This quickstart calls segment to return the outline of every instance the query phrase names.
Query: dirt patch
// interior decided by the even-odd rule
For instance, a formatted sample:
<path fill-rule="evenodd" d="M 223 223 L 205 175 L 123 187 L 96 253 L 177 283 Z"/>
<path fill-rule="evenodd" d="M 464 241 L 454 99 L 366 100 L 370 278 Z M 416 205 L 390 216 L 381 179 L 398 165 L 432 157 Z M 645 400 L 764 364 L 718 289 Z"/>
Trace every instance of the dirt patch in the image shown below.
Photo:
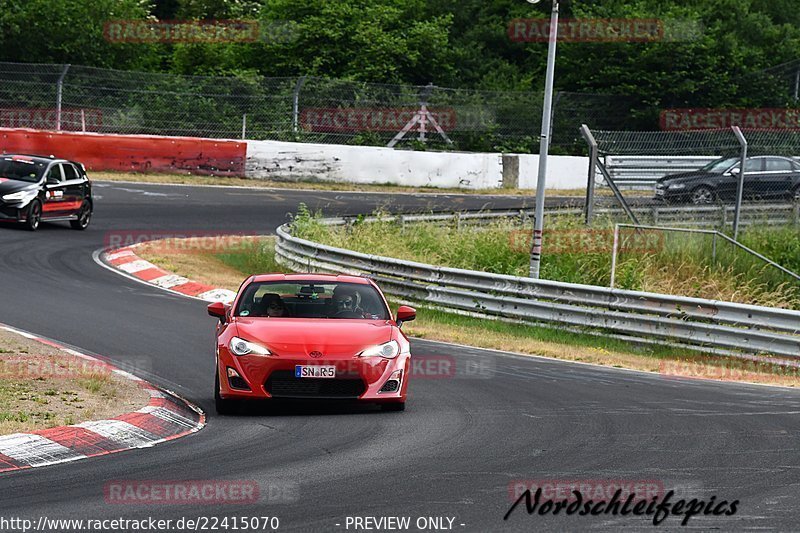
<path fill-rule="evenodd" d="M 88 361 L 53 347 L 8 331 L 0 329 L 0 435 L 21 432 L 27 432 L 92 420 L 107 419 L 142 408 L 149 402 L 149 395 L 134 382 L 113 374 L 109 367 L 99 362 Z"/>

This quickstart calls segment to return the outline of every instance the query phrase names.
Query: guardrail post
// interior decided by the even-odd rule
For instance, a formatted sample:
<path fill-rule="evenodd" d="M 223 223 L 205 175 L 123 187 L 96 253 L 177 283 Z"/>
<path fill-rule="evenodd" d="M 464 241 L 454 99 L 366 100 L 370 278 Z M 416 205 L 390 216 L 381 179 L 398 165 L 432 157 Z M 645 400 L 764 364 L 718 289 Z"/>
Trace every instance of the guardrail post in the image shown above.
<path fill-rule="evenodd" d="M 616 269 L 617 257 L 619 242 L 619 224 L 615 224 L 613 237 L 612 256 L 610 286 L 613 289 L 615 285 L 615 273 Z"/>

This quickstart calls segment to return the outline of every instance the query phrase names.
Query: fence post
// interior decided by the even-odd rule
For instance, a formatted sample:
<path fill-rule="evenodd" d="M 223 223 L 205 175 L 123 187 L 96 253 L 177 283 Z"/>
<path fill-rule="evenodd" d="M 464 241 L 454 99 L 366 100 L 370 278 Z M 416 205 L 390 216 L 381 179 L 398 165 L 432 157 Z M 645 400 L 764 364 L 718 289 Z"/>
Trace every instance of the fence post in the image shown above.
<path fill-rule="evenodd" d="M 71 65 L 69 64 L 65 64 L 61 73 L 57 81 L 56 110 L 56 131 L 61 131 L 62 100 L 63 86 L 63 82 L 66 75 Z"/>
<path fill-rule="evenodd" d="M 84 134 L 86 132 L 85 115 L 84 109 L 81 109 L 81 130 Z"/>
<path fill-rule="evenodd" d="M 717 239 L 717 234 L 716 231 L 713 235 L 712 246 L 712 265 L 714 266 L 716 265 L 716 261 Z"/>
<path fill-rule="evenodd" d="M 586 124 L 582 124 L 580 128 L 580 133 L 586 141 L 589 146 L 589 164 L 585 204 L 584 208 L 585 220 L 585 224 L 590 226 L 592 222 L 594 211 L 595 179 L 598 154 L 598 146 L 596 141 L 590 130 Z"/>
<path fill-rule="evenodd" d="M 615 224 L 613 237 L 612 256 L 610 286 L 613 289 L 615 285 L 615 277 L 617 257 L 618 252 L 619 240 L 619 224 Z"/>
<path fill-rule="evenodd" d="M 732 126 L 733 131 L 741 147 L 740 170 L 738 178 L 738 182 L 733 227 L 733 238 L 738 241 L 738 236 L 740 220 L 740 214 L 742 201 L 745 172 L 748 144 L 746 139 L 738 126 Z"/>
<path fill-rule="evenodd" d="M 241 136 L 242 140 L 246 139 L 246 120 L 247 114 L 245 113 L 243 114 L 242 123 L 242 131 Z"/>
<path fill-rule="evenodd" d="M 307 76 L 301 76 L 296 83 L 293 95 L 292 123 L 293 133 L 297 135 L 299 128 L 299 95 L 302 88 L 306 80 Z"/>
<path fill-rule="evenodd" d="M 800 225 L 800 201 L 795 201 L 793 208 L 793 220 L 794 226 L 796 226 Z"/>

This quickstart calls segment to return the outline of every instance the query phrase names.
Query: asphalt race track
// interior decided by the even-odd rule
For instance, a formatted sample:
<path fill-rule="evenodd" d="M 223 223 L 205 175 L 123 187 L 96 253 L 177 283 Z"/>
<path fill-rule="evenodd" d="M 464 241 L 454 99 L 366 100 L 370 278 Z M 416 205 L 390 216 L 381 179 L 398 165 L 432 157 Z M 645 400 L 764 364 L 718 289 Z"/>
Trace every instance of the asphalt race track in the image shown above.
<path fill-rule="evenodd" d="M 455 531 L 620 529 L 645 530 L 653 527 L 651 518 L 628 516 L 528 516 L 521 505 L 505 523 L 502 518 L 512 503 L 508 486 L 518 480 L 653 480 L 689 499 L 741 500 L 735 516 L 694 516 L 687 528 L 731 530 L 761 528 L 796 531 L 800 464 L 798 429 L 800 394 L 792 390 L 678 379 L 418 341 L 411 343 L 416 357 L 456 362 L 456 372 L 412 381 L 406 413 L 383 413 L 367 407 L 307 407 L 266 412 L 256 408 L 236 417 L 217 418 L 213 411 L 212 321 L 203 302 L 172 295 L 116 275 L 92 262 L 92 252 L 103 246 L 109 231 L 231 230 L 271 233 L 301 201 L 328 214 L 368 213 L 378 204 L 393 209 L 458 209 L 521 206 L 519 198 L 460 196 L 430 196 L 296 191 L 277 191 L 97 183 L 95 219 L 87 232 L 72 231 L 66 223 L 46 224 L 36 233 L 0 226 L 0 322 L 54 338 L 134 367 L 140 375 L 197 403 L 209 414 L 208 426 L 197 434 L 155 447 L 0 476 L 0 516 L 30 518 L 171 518 L 209 516 L 278 516 L 281 531 L 346 531 L 347 516 L 403 516 L 453 518 Z M 262 502 L 254 505 L 122 505 L 105 503 L 104 488 L 112 480 L 247 480 L 259 483 Z M 660 529 L 679 529 L 680 518 L 669 516 Z"/>

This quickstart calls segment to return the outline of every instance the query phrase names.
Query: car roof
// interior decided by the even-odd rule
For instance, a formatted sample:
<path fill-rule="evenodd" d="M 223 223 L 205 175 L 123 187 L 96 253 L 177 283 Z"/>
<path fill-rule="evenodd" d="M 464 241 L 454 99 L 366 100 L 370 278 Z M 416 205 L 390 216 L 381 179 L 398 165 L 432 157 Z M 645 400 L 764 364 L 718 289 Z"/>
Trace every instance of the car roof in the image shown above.
<path fill-rule="evenodd" d="M 67 161 L 62 159 L 56 158 L 53 156 L 45 156 L 26 154 L 21 154 L 10 153 L 6 154 L 2 154 L 2 158 L 17 158 L 21 159 L 28 160 L 39 163 L 49 163 L 55 161 Z"/>
<path fill-rule="evenodd" d="M 291 274 L 273 273 L 271 274 L 261 274 L 252 276 L 250 281 L 257 282 L 292 281 L 315 281 L 321 283 L 351 283 L 368 285 L 370 283 L 368 279 L 360 276 L 340 275 L 317 273 L 303 273 Z"/>

